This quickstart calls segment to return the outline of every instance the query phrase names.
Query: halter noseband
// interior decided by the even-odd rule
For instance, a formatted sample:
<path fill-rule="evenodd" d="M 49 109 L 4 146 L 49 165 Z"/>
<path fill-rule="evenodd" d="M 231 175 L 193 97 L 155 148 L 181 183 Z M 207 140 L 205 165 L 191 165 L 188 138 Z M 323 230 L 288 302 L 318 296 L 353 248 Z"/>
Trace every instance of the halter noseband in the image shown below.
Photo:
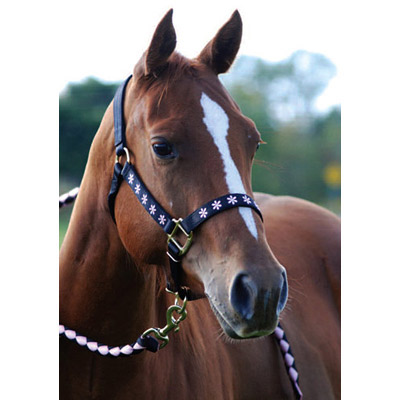
<path fill-rule="evenodd" d="M 212 200 L 200 207 L 185 218 L 176 219 L 170 216 L 154 198 L 140 178 L 134 167 L 130 162 L 129 153 L 126 143 L 123 105 L 125 89 L 132 76 L 131 74 L 121 85 L 116 92 L 113 105 L 116 158 L 114 173 L 108 198 L 109 210 L 115 223 L 115 199 L 122 181 L 125 180 L 136 196 L 140 203 L 153 219 L 167 234 L 168 249 L 167 253 L 170 259 L 170 268 L 174 286 L 167 280 L 167 286 L 170 290 L 178 291 L 181 298 L 187 297 L 188 301 L 196 298 L 189 289 L 181 286 L 179 277 L 181 269 L 181 259 L 188 251 L 192 243 L 194 230 L 201 224 L 218 213 L 237 207 L 250 207 L 263 219 L 262 215 L 255 201 L 245 193 L 230 193 Z M 175 236 L 180 231 L 185 235 L 186 241 L 183 245 L 179 243 Z M 119 157 L 125 154 L 128 157 L 123 167 L 120 163 Z"/>

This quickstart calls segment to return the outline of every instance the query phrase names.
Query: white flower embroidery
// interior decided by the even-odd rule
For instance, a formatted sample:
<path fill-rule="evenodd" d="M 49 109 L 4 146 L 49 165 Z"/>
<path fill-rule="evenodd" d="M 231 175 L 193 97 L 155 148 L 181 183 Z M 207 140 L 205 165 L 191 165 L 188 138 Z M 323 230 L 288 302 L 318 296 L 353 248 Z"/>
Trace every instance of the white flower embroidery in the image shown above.
<path fill-rule="evenodd" d="M 251 199 L 246 195 L 242 196 L 242 197 L 245 203 L 246 202 L 248 204 L 252 203 L 251 202 Z"/>
<path fill-rule="evenodd" d="M 151 215 L 154 215 L 156 212 L 156 208 L 154 204 L 152 204 L 149 209 Z"/>
<path fill-rule="evenodd" d="M 142 204 L 146 204 L 147 202 L 147 194 L 143 194 L 142 198 L 141 201 L 142 199 Z"/>
<path fill-rule="evenodd" d="M 236 196 L 234 196 L 230 195 L 227 199 L 228 203 L 234 205 L 236 202 L 237 204 L 237 201 Z"/>
<path fill-rule="evenodd" d="M 219 199 L 218 201 L 216 200 L 211 204 L 214 210 L 218 210 L 222 207 L 221 202 Z"/>
<path fill-rule="evenodd" d="M 138 194 L 139 194 L 139 193 L 141 189 L 140 184 L 136 184 L 135 189 L 135 193 Z"/>
<path fill-rule="evenodd" d="M 167 218 L 163 215 L 160 215 L 158 219 L 160 224 L 161 225 L 165 225 L 166 219 Z"/>
<path fill-rule="evenodd" d="M 199 212 L 200 218 L 206 218 L 206 217 L 208 213 L 206 209 L 207 208 L 201 208 Z"/>
<path fill-rule="evenodd" d="M 132 184 L 134 179 L 134 176 L 131 172 L 128 177 L 128 180 L 129 184 Z"/>

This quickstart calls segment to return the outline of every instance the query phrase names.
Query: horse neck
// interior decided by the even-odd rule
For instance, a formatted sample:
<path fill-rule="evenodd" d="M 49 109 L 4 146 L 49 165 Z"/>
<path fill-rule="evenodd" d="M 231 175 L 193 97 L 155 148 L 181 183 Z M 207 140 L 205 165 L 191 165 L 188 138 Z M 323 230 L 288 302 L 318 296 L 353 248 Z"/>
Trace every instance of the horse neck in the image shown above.
<path fill-rule="evenodd" d="M 88 162 L 67 232 L 60 253 L 60 322 L 84 335 L 105 343 L 120 345 L 133 340 L 152 324 L 156 318 L 156 310 L 160 308 L 160 302 L 164 296 L 157 298 L 158 287 L 157 283 L 158 267 L 147 265 L 139 265 L 132 256 L 128 254 L 119 238 L 118 231 L 110 216 L 107 205 L 107 195 L 109 190 L 112 170 L 112 154 L 108 151 L 100 152 L 102 148 L 112 148 L 112 131 L 106 113 L 92 146 Z"/>

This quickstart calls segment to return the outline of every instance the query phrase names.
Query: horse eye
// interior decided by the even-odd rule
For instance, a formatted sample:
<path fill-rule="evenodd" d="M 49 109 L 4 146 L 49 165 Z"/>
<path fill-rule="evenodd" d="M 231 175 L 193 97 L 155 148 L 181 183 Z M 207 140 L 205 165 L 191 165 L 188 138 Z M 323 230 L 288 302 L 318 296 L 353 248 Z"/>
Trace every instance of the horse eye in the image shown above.
<path fill-rule="evenodd" d="M 261 143 L 259 141 L 257 144 L 256 151 L 259 149 Z"/>
<path fill-rule="evenodd" d="M 171 158 L 175 157 L 175 155 L 173 151 L 173 149 L 170 143 L 166 141 L 161 141 L 163 142 L 158 142 L 153 144 L 152 147 L 154 152 L 158 157 L 165 158 Z"/>

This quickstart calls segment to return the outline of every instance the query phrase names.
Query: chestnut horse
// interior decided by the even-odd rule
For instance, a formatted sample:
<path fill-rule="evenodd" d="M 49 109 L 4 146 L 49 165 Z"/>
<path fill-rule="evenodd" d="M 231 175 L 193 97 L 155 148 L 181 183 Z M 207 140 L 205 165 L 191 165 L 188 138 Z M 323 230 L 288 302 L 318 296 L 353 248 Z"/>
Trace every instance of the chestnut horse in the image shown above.
<path fill-rule="evenodd" d="M 327 210 L 303 200 L 255 193 L 255 198 L 263 215 L 264 223 L 255 211 L 249 208 L 237 207 L 220 213 L 204 223 L 194 233 L 193 244 L 182 260 L 181 282 L 199 299 L 187 303 L 187 318 L 180 326 L 180 332 L 172 334 L 168 345 L 155 354 L 148 352 L 125 358 L 103 357 L 64 338 L 60 338 L 60 398 L 67 399 L 296 399 L 277 343 L 272 334 L 280 319 L 295 357 L 304 399 L 340 399 L 340 220 Z M 171 216 L 184 217 L 213 198 L 237 191 L 253 197 L 250 180 L 252 161 L 261 138 L 252 121 L 245 117 L 218 79 L 218 74 L 226 72 L 234 61 L 241 41 L 242 23 L 237 10 L 195 59 L 190 60 L 175 52 L 176 39 L 170 10 L 157 27 L 150 45 L 135 67 L 132 78 L 127 84 L 123 107 L 130 160 L 154 197 Z M 122 182 L 115 200 L 115 223 L 111 216 L 107 202 L 115 159 L 113 109 L 109 106 L 92 144 L 85 173 L 60 255 L 60 321 L 80 333 L 103 343 L 115 346 L 132 342 L 148 328 L 165 325 L 165 312 L 174 297 L 165 292 L 165 267 L 168 263 L 166 235 L 140 203 L 127 183 Z M 288 303 L 285 308 L 288 286 L 290 291 Z"/>

